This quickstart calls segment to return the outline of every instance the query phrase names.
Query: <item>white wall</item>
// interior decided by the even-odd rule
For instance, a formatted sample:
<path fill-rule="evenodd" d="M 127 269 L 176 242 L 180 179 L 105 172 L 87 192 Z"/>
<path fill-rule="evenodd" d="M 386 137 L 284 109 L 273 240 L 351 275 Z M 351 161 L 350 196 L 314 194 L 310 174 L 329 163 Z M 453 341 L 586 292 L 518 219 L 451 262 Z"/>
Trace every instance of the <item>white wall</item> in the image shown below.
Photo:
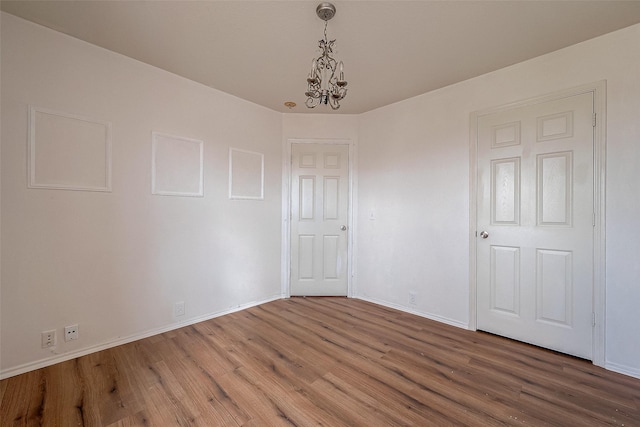
<path fill-rule="evenodd" d="M 322 112 L 322 108 L 330 108 L 323 106 L 318 106 L 318 114 L 285 114 L 283 117 L 283 138 L 285 141 L 289 139 L 347 139 L 352 141 L 356 145 L 358 138 L 358 115 L 338 114 L 327 114 Z M 305 106 L 299 107 L 296 108 L 306 108 Z"/>
<path fill-rule="evenodd" d="M 608 83 L 607 194 L 607 367 L 640 377 L 640 238 L 640 194 L 636 188 L 640 178 L 640 25 L 359 116 L 327 114 L 280 114 L 2 13 L 2 153 L 1 160 L 2 228 L 1 373 L 5 376 L 106 345 L 166 329 L 280 296 L 282 200 L 282 149 L 288 139 L 349 139 L 356 142 L 356 279 L 355 296 L 408 310 L 462 327 L 469 323 L 469 113 L 604 79 Z M 28 103 L 113 122 L 113 192 L 105 193 L 26 189 L 26 132 Z M 150 196 L 150 130 L 205 140 L 205 198 Z M 231 201 L 227 199 L 228 146 L 264 152 L 266 163 L 266 201 Z M 40 331 L 57 328 L 60 342 L 53 353 L 40 348 Z M 62 326 L 79 322 L 81 340 L 70 344 L 61 343 Z M 184 320 L 172 317 L 173 303 L 184 300 L 188 311 Z M 409 305 L 408 292 L 416 292 L 416 306 Z"/>
<path fill-rule="evenodd" d="M 174 75 L 3 13 L 2 28 L 2 242 L 1 370 L 3 377 L 109 345 L 174 327 L 245 306 L 280 297 L 280 251 L 282 115 Z M 109 121 L 113 127 L 113 192 L 107 193 L 27 188 L 27 108 L 29 104 Z M 151 130 L 204 140 L 204 197 L 151 196 Z M 265 201 L 232 201 L 228 199 L 228 156 L 229 146 L 265 153 Z M 51 351 L 40 348 L 40 332 L 56 328 L 59 344 Z M 62 327 L 78 322 L 80 339 L 67 344 L 62 340 Z M 178 318 L 173 317 L 173 306 L 176 301 L 186 302 L 186 316 Z"/>
<path fill-rule="evenodd" d="M 640 377 L 640 194 L 637 188 L 640 176 L 640 24 L 541 57 L 361 115 L 358 134 L 359 152 L 358 278 L 360 297 L 418 312 L 423 315 L 462 326 L 469 323 L 469 116 L 471 112 L 530 98 L 605 79 L 607 83 L 606 268 L 606 367 Z M 417 292 L 416 307 L 408 305 L 408 292 Z M 375 210 L 376 220 L 368 220 L 370 210 Z"/>

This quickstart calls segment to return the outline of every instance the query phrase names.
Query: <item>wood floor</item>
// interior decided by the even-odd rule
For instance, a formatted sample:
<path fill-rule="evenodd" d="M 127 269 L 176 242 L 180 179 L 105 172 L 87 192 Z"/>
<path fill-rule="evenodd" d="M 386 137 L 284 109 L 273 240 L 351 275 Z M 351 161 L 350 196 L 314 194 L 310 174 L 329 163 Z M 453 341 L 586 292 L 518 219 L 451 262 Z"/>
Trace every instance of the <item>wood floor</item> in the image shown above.
<path fill-rule="evenodd" d="M 470 332 L 359 300 L 336 298 L 297 298 L 281 300 L 0 381 L 1 426 L 191 426 L 389 426 L 508 425 L 539 426 L 640 426 L 640 380 L 603 370 L 585 361 L 480 332 Z"/>

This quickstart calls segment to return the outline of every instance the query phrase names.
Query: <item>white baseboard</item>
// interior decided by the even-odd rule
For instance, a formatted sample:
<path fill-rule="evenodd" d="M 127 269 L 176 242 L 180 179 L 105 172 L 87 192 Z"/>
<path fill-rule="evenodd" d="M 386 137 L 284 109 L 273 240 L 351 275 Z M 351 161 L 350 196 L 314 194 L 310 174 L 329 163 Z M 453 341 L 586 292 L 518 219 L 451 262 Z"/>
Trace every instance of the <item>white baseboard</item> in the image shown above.
<path fill-rule="evenodd" d="M 359 299 L 405 312 L 423 317 L 463 329 L 469 329 L 469 326 L 461 322 L 439 316 L 410 309 L 406 307 L 397 304 L 366 297 L 354 296 L 353 298 Z M 640 369 L 607 361 L 603 367 L 608 370 L 640 379 Z"/>
<path fill-rule="evenodd" d="M 640 369 L 614 363 L 610 362 L 605 362 L 604 368 L 618 373 L 633 377 L 640 379 Z"/>
<path fill-rule="evenodd" d="M 180 328 L 198 323 L 266 303 L 277 300 L 282 299 L 283 295 L 276 295 L 265 299 L 239 305 L 219 312 L 211 313 L 186 320 L 182 322 L 176 323 L 134 334 L 126 337 L 122 337 L 89 347 L 28 363 L 0 371 L 0 380 L 45 367 L 80 357 L 89 354 L 118 346 Z"/>
<path fill-rule="evenodd" d="M 124 337 L 75 351 L 24 364 L 0 371 L 0 380 L 83 356 L 89 354 L 135 341 L 194 324 L 239 311 L 273 301 L 286 298 L 282 295 L 276 295 L 265 299 L 236 306 L 225 310 L 189 319 L 183 322 L 173 324 Z M 354 296 L 353 299 L 359 299 L 443 323 L 463 329 L 468 329 L 468 325 L 458 321 L 441 316 L 410 309 L 401 305 L 368 297 Z M 615 372 L 640 379 L 640 369 L 606 361 L 604 368 Z"/>
<path fill-rule="evenodd" d="M 379 305 L 391 308 L 408 313 L 412 314 L 432 320 L 447 324 L 453 326 L 464 329 L 469 329 L 469 325 L 458 321 L 441 316 L 416 310 L 397 304 L 372 298 L 365 297 L 359 296 L 354 296 L 355 299 L 359 299 L 373 303 Z"/>

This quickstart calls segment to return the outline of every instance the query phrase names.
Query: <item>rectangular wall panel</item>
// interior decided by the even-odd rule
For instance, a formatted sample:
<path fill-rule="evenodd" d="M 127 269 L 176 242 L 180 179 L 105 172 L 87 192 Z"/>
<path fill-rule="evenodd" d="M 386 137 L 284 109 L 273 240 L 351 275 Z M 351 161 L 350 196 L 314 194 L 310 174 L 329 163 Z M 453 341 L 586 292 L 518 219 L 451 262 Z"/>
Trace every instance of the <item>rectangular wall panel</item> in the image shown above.
<path fill-rule="evenodd" d="M 299 191 L 299 204 L 300 220 L 314 220 L 315 202 L 315 176 L 301 176 L 299 179 L 300 186 Z"/>
<path fill-rule="evenodd" d="M 230 148 L 229 155 L 229 199 L 264 200 L 264 154 L 246 150 L 234 148 Z"/>
<path fill-rule="evenodd" d="M 335 220 L 339 219 L 339 191 L 340 177 L 324 177 L 324 202 L 323 211 L 325 220 Z"/>
<path fill-rule="evenodd" d="M 493 160 L 491 163 L 491 202 L 492 224 L 497 225 L 512 225 L 519 224 L 520 218 L 520 158 L 512 158 L 508 159 Z"/>
<path fill-rule="evenodd" d="M 491 299 L 491 309 L 510 314 L 519 315 L 520 309 L 520 249 L 516 247 L 491 246 L 490 275 Z"/>
<path fill-rule="evenodd" d="M 553 225 L 570 226 L 572 217 L 572 152 L 564 152 L 539 155 L 537 158 L 537 178 L 538 184 L 537 195 L 537 221 L 539 225 Z"/>
<path fill-rule="evenodd" d="M 339 265 L 340 261 L 339 256 L 339 236 L 335 235 L 325 235 L 323 238 L 323 273 L 324 279 L 338 279 L 340 269 Z"/>
<path fill-rule="evenodd" d="M 37 107 L 29 107 L 29 127 L 28 164 L 29 174 L 28 187 L 33 188 L 42 188 L 93 191 L 111 191 L 111 123 Z"/>
<path fill-rule="evenodd" d="M 537 249 L 537 300 L 536 304 L 537 310 L 537 320 L 545 321 L 568 326 L 571 326 L 573 309 L 572 304 L 573 282 L 572 259 L 572 253 L 568 251 L 547 250 Z"/>
<path fill-rule="evenodd" d="M 298 244 L 298 250 L 299 254 L 298 261 L 298 279 L 302 280 L 307 279 L 314 279 L 314 255 L 313 257 L 315 236 L 311 235 L 299 235 Z"/>
<path fill-rule="evenodd" d="M 152 132 L 152 162 L 151 193 L 156 195 L 204 197 L 204 176 L 203 141 L 183 137 L 164 134 L 157 132 Z"/>

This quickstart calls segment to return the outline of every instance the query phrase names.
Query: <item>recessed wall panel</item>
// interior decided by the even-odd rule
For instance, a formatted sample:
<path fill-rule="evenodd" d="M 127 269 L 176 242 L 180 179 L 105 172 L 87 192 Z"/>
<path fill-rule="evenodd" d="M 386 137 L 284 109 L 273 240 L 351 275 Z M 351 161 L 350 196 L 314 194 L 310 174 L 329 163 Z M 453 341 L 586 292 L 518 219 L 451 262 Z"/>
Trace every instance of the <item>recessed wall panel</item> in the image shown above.
<path fill-rule="evenodd" d="M 553 225 L 570 226 L 572 217 L 572 153 L 569 152 L 540 155 L 537 158 L 538 195 L 537 206 L 538 225 Z"/>
<path fill-rule="evenodd" d="M 339 191 L 340 177 L 324 177 L 324 204 L 323 208 L 325 220 L 335 220 L 339 219 L 338 212 L 339 214 Z"/>
<path fill-rule="evenodd" d="M 490 277 L 491 299 L 491 309 L 493 310 L 515 315 L 519 315 L 520 287 L 520 249 L 516 247 L 492 246 L 490 254 Z"/>
<path fill-rule="evenodd" d="M 300 220 L 314 220 L 315 202 L 315 176 L 300 176 L 299 180 L 300 186 L 299 206 Z"/>
<path fill-rule="evenodd" d="M 544 141 L 549 141 L 557 139 L 566 138 L 573 136 L 573 111 L 560 113 L 537 118 L 537 141 L 541 142 Z"/>
<path fill-rule="evenodd" d="M 314 278 L 314 258 L 313 256 L 315 235 L 306 235 L 300 234 L 298 241 L 298 279 L 302 280 L 306 279 L 308 280 Z"/>
<path fill-rule="evenodd" d="M 518 145 L 520 144 L 521 134 L 520 121 L 515 122 L 503 124 L 493 127 L 492 132 L 492 148 L 499 148 L 509 146 Z"/>
<path fill-rule="evenodd" d="M 493 160 L 491 163 L 491 202 L 492 224 L 497 225 L 512 225 L 519 224 L 520 218 L 520 158 L 512 158 L 508 159 Z"/>
<path fill-rule="evenodd" d="M 111 191 L 111 123 L 38 107 L 29 107 L 29 174 L 28 187 L 33 188 L 42 188 L 93 191 Z"/>
<path fill-rule="evenodd" d="M 549 250 L 537 249 L 537 276 L 537 320 L 545 321 L 568 326 L 571 326 L 573 309 L 572 304 L 573 280 L 572 257 L 572 253 L 568 251 Z"/>
<path fill-rule="evenodd" d="M 335 235 L 325 235 L 323 238 L 323 273 L 324 279 L 338 279 L 339 265 L 339 236 Z"/>

